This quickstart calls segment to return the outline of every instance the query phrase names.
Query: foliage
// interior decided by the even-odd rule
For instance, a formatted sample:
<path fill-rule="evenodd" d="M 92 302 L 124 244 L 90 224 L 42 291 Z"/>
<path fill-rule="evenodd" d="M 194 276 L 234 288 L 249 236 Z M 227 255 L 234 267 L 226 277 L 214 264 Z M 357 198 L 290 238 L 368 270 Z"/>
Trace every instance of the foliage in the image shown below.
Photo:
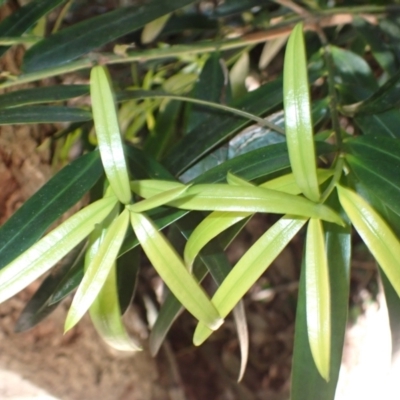
<path fill-rule="evenodd" d="M 81 156 L 60 171 L 30 199 L 0 229 L 0 301 L 7 300 L 57 264 L 70 251 L 74 261 L 48 276 L 24 311 L 18 324 L 18 330 L 28 329 L 41 321 L 69 294 L 77 288 L 64 328 L 71 329 L 88 310 L 96 329 L 108 344 L 120 350 L 132 351 L 141 348 L 126 332 L 121 317 L 134 296 L 139 244 L 169 290 L 152 329 L 149 348 L 155 354 L 183 306 L 198 322 L 192 342 L 200 346 L 233 310 L 242 352 L 241 378 L 248 358 L 248 333 L 242 298 L 299 231 L 306 233 L 298 299 L 292 379 L 292 399 L 334 398 L 339 371 L 347 316 L 351 251 L 351 225 L 358 232 L 384 273 L 391 319 L 397 310 L 395 293 L 400 296 L 399 228 L 400 160 L 398 96 L 398 14 L 387 15 L 385 4 L 357 6 L 345 1 L 339 8 L 326 1 L 306 1 L 303 6 L 288 1 L 260 2 L 228 0 L 207 13 L 200 13 L 193 0 L 148 1 L 145 5 L 119 8 L 65 27 L 43 37 L 36 36 L 35 25 L 56 8 L 60 22 L 69 9 L 74 14 L 75 2 L 33 0 L 0 23 L 0 52 L 6 53 L 10 45 L 23 44 L 27 47 L 20 76 L 2 75 L 0 90 L 72 72 L 83 74 L 90 67 L 90 85 L 58 85 L 17 90 L 0 95 L 0 124 L 55 122 L 71 122 L 70 127 L 59 131 L 53 138 L 68 152 L 72 142 L 81 143 Z M 223 251 L 255 213 L 273 213 L 281 216 L 232 267 Z M 257 57 L 257 44 L 266 42 L 260 61 L 261 70 L 278 54 L 290 32 L 284 58 L 283 72 L 263 83 L 253 92 L 244 93 L 251 61 Z M 46 230 L 90 189 L 92 202 L 46 235 Z M 182 255 L 161 231 L 168 226 L 181 233 L 186 242 Z M 227 37 L 236 23 L 243 31 L 250 27 L 259 32 L 243 35 L 238 39 L 203 39 Z M 64 105 L 67 100 L 90 95 L 92 107 Z M 207 293 L 200 282 L 210 273 L 218 286 L 214 294 Z M 113 53 L 93 51 L 117 39 Z M 330 28 L 335 14 L 345 19 L 341 29 Z M 367 51 L 377 64 L 374 73 L 363 57 Z M 141 41 L 147 47 L 131 49 L 130 41 Z M 124 66 L 122 74 L 112 74 L 115 63 Z M 371 14 L 370 19 L 352 18 L 362 12 Z M 187 42 L 167 44 L 163 40 Z M 258 125 L 243 131 L 251 122 Z M 304 35 L 304 28 L 316 30 Z M 158 46 L 148 44 L 160 39 Z"/>

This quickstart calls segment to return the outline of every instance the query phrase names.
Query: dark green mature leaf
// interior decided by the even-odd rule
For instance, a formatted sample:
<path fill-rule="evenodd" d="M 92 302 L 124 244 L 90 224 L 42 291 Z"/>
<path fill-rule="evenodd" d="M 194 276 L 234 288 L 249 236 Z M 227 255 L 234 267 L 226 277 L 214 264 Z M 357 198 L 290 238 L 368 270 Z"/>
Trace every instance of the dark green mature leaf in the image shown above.
<path fill-rule="evenodd" d="M 89 85 L 59 85 L 57 86 L 40 87 L 29 89 L 25 89 L 4 94 L 0 96 L 0 108 L 8 108 L 33 104 L 52 102 L 57 102 L 89 94 Z"/>
<path fill-rule="evenodd" d="M 400 168 L 400 141 L 396 139 L 388 138 L 376 135 L 359 137 L 345 142 L 344 148 L 347 153 L 346 159 L 355 175 L 361 182 L 364 185 L 377 196 L 392 210 L 400 216 L 400 205 L 398 200 L 400 195 L 400 176 L 398 172 Z"/>
<path fill-rule="evenodd" d="M 365 135 L 378 135 L 393 137 L 400 137 L 400 133 L 398 128 L 400 124 L 400 114 L 397 109 L 393 109 L 382 113 L 376 114 L 371 114 L 359 116 L 355 116 L 355 121 Z"/>
<path fill-rule="evenodd" d="M 72 206 L 93 186 L 102 174 L 102 168 L 99 153 L 95 151 L 81 157 L 64 168 L 30 198 L 0 229 L 0 270 L 39 239 L 52 223 L 57 220 L 60 216 Z"/>
<path fill-rule="evenodd" d="M 83 256 L 83 250 L 85 249 L 85 245 L 78 245 L 66 258 L 69 260 L 66 260 L 59 266 L 54 269 L 44 280 L 36 292 L 27 304 L 21 313 L 15 327 L 15 332 L 23 332 L 33 327 L 39 323 L 54 311 L 61 302 L 50 303 L 53 294 L 60 282 L 70 269 L 74 268 L 75 264 L 81 260 Z"/>
<path fill-rule="evenodd" d="M 217 52 L 211 54 L 203 68 L 193 91 L 192 96 L 199 99 L 219 103 L 226 104 L 229 100 L 226 95 L 229 87 L 226 85 L 224 73 L 222 69 L 220 54 Z M 187 115 L 186 130 L 188 132 L 200 125 L 204 119 L 208 117 L 210 110 L 207 110 L 198 105 L 188 104 L 186 111 Z"/>
<path fill-rule="evenodd" d="M 92 119 L 92 115 L 89 111 L 79 108 L 56 106 L 52 106 L 32 105 L 0 110 L 0 125 L 17 124 L 45 123 L 66 122 L 73 122 L 88 121 Z"/>
<path fill-rule="evenodd" d="M 223 142 L 232 137 L 234 133 L 249 123 L 249 120 L 224 113 L 208 118 L 179 142 L 166 157 L 163 163 L 168 170 L 175 175 L 179 175 L 210 151 Z M 276 80 L 263 86 L 240 99 L 229 105 L 235 108 L 246 111 L 252 114 L 260 115 L 273 110 L 282 103 L 282 79 L 276 79 Z"/>
<path fill-rule="evenodd" d="M 19 36 L 29 29 L 34 23 L 53 9 L 65 1 L 66 0 L 34 0 L 29 3 L 12 14 L 3 20 L 0 25 L 0 36 L 5 37 Z M 0 56 L 10 47 L 8 46 L 0 46 Z"/>
<path fill-rule="evenodd" d="M 375 114 L 384 112 L 400 105 L 400 69 L 383 85 L 371 96 L 368 98 L 357 107 L 356 112 L 357 115 L 361 115 L 373 113 Z"/>
<path fill-rule="evenodd" d="M 373 25 L 369 23 L 365 20 L 359 17 L 353 19 L 353 23 L 366 44 L 368 44 L 370 48 L 373 55 L 380 65 L 389 75 L 393 75 L 398 68 L 398 64 L 393 52 L 387 44 L 385 38 L 384 31 L 383 33 L 379 26 Z"/>
<path fill-rule="evenodd" d="M 76 58 L 118 38 L 136 30 L 155 19 L 185 6 L 194 2 L 194 0 L 154 0 L 140 6 L 135 6 L 123 7 L 99 16 L 78 23 L 49 36 L 29 49 L 24 58 L 23 69 L 26 72 L 32 72 L 47 68 L 55 67 L 76 59 Z"/>
<path fill-rule="evenodd" d="M 304 262 L 302 268 L 296 317 L 295 338 L 293 360 L 292 379 L 291 400 L 306 400 L 315 399 L 334 400 L 341 362 L 347 317 L 349 286 L 349 275 L 351 251 L 351 237 L 349 227 L 344 228 L 334 224 L 324 223 L 329 269 L 330 282 L 332 299 L 331 304 L 331 322 L 332 326 L 330 372 L 330 379 L 327 383 L 319 373 L 313 361 L 308 338 L 306 318 L 306 299 Z M 327 202 L 338 211 L 337 197 Z"/>
<path fill-rule="evenodd" d="M 341 49 L 337 47 L 331 46 L 332 55 L 335 67 L 337 86 L 344 103 L 352 103 L 366 99 L 373 93 L 378 90 L 378 85 L 370 67 L 363 58 L 350 51 Z"/>

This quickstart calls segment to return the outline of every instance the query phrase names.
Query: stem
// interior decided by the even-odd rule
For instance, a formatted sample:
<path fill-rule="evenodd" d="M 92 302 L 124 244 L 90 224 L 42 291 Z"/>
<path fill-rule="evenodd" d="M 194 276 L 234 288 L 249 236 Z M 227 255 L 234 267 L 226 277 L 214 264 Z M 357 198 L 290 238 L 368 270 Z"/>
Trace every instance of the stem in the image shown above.
<path fill-rule="evenodd" d="M 322 195 L 321 198 L 320 203 L 324 203 L 331 193 L 340 179 L 343 170 L 344 162 L 344 157 L 343 155 L 339 155 L 335 167 L 335 171 L 332 179 L 327 188 Z"/>

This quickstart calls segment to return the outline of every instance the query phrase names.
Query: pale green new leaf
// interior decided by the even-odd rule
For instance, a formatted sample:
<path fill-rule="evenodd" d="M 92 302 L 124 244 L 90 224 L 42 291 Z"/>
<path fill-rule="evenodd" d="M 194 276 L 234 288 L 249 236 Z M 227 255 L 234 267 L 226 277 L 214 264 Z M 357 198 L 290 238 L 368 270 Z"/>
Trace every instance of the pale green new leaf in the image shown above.
<path fill-rule="evenodd" d="M 313 126 L 312 122 L 306 56 L 303 32 L 303 24 L 299 23 L 295 27 L 290 35 L 285 54 L 284 69 L 284 96 L 285 124 L 287 141 L 290 163 L 298 185 L 306 197 L 317 202 L 320 197 L 320 193 L 317 180 L 315 148 L 313 137 Z"/>
<path fill-rule="evenodd" d="M 291 216 L 284 216 L 267 231 L 257 241 L 245 254 L 237 263 L 218 289 L 212 299 L 213 304 L 224 319 L 262 274 L 302 227 L 308 219 Z M 196 329 L 193 340 L 195 345 L 200 345 L 208 338 L 212 331 L 203 324 L 199 323 Z"/>
<path fill-rule="evenodd" d="M 236 212 L 214 211 L 203 220 L 195 229 L 189 239 L 185 247 L 184 254 L 184 259 L 187 266 L 190 266 L 200 251 L 208 242 L 233 225 L 253 214 L 246 212 Z M 291 173 L 280 177 L 276 178 L 260 185 L 262 187 L 280 191 L 294 195 L 302 193 L 296 182 L 294 175 Z M 229 172 L 227 179 L 230 184 L 252 186 L 250 183 L 230 173 Z M 333 170 L 318 170 L 318 179 L 320 185 L 333 175 Z"/>
<path fill-rule="evenodd" d="M 328 263 L 325 245 L 323 229 L 321 221 L 317 219 L 310 219 L 307 231 L 305 263 L 306 269 L 306 304 L 307 326 L 308 336 L 312 355 L 317 368 L 322 377 L 329 382 L 330 368 L 331 323 L 330 289 Z"/>
<path fill-rule="evenodd" d="M 375 211 L 367 201 L 355 192 L 342 186 L 337 186 L 340 202 L 357 231 L 367 246 L 369 250 L 378 262 L 397 293 L 400 297 L 400 263 L 399 259 L 400 249 L 400 242 L 383 218 Z"/>
<path fill-rule="evenodd" d="M 223 322 L 223 320 L 203 289 L 185 267 L 181 258 L 149 218 L 143 214 L 135 213 L 131 212 L 131 221 L 133 229 L 142 247 L 148 258 L 162 279 L 176 297 L 186 309 L 200 321 L 210 328 L 214 330 L 219 328 Z"/>
<path fill-rule="evenodd" d="M 72 303 L 65 322 L 65 331 L 71 329 L 82 317 L 92 304 L 102 288 L 116 259 L 127 230 L 129 219 L 129 210 L 124 210 L 110 225 L 105 235 L 104 239 L 101 243 L 96 254 L 91 261 L 86 270 L 82 281 L 79 286 Z"/>
<path fill-rule="evenodd" d="M 141 42 L 144 44 L 148 44 L 155 40 L 164 28 L 166 24 L 170 18 L 172 14 L 170 13 L 169 13 L 154 20 L 145 25 L 142 31 L 141 38 Z"/>
<path fill-rule="evenodd" d="M 126 330 L 122 320 L 116 278 L 116 265 L 114 262 L 106 280 L 101 290 L 89 309 L 89 313 L 93 324 L 97 332 L 105 342 L 111 347 L 120 351 L 138 351 L 142 348 L 136 344 L 129 335 Z M 93 231 L 90 238 L 90 243 L 85 255 L 85 273 L 98 252 L 105 237 L 110 224 L 118 215 L 118 209 L 116 206 L 113 211 L 104 222 Z"/>
<path fill-rule="evenodd" d="M 146 199 L 160 194 L 167 191 L 182 188 L 182 189 L 186 186 L 179 182 L 175 181 L 171 181 L 150 179 L 145 179 L 143 180 L 136 180 L 130 182 L 130 187 L 133 192 Z"/>
<path fill-rule="evenodd" d="M 92 104 L 92 111 L 100 153 L 105 172 L 109 181 L 111 187 L 118 199 L 124 204 L 130 203 L 131 199 L 131 194 L 128 174 L 117 115 L 117 114 L 110 82 L 106 68 L 101 66 L 96 66 L 91 70 L 90 85 L 90 89 Z"/>
<path fill-rule="evenodd" d="M 343 225 L 343 221 L 339 215 L 328 207 L 322 204 L 317 204 L 305 198 L 270 189 L 260 187 L 240 186 L 234 186 L 226 184 L 198 184 L 190 187 L 178 198 L 165 204 L 182 209 L 204 211 L 222 211 L 245 212 L 255 213 L 256 212 L 284 214 L 287 213 L 304 217 L 316 218 Z M 147 191 L 146 182 L 142 185 L 140 182 L 137 192 L 141 197 L 148 198 L 155 194 L 154 187 Z"/>
<path fill-rule="evenodd" d="M 132 340 L 126 330 L 122 320 L 118 297 L 116 277 L 116 267 L 114 263 L 104 284 L 96 299 L 94 301 L 89 310 L 90 317 L 97 331 L 105 342 L 114 349 L 121 351 L 138 351 L 142 348 Z"/>
<path fill-rule="evenodd" d="M 155 208 L 163 205 L 177 198 L 183 194 L 187 190 L 189 186 L 180 185 L 175 188 L 160 193 L 141 201 L 131 205 L 127 206 L 130 211 L 138 213 L 139 212 L 144 212 Z"/>
<path fill-rule="evenodd" d="M 48 270 L 67 254 L 87 236 L 94 229 L 96 224 L 101 223 L 107 216 L 115 205 L 117 200 L 113 195 L 102 199 L 91 204 L 78 212 L 44 237 L 0 271 L 0 302 L 3 302 L 23 289 Z"/>

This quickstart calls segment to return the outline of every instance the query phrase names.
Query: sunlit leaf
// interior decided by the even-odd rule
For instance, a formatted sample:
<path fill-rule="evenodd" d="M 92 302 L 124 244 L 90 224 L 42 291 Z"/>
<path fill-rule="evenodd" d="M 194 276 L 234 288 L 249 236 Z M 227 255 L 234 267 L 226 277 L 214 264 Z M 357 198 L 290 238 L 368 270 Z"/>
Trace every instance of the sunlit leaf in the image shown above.
<path fill-rule="evenodd" d="M 302 24 L 297 24 L 293 30 L 289 38 L 285 54 L 284 71 L 284 96 L 285 122 L 287 142 L 291 167 L 297 183 L 307 197 L 314 201 L 318 201 L 320 196 L 316 170 L 315 151 L 313 135 L 313 130 L 306 58 Z"/>
<path fill-rule="evenodd" d="M 258 279 L 306 222 L 306 218 L 298 218 L 290 216 L 285 216 L 276 223 L 265 233 L 256 242 L 245 254 L 234 267 L 228 276 L 217 290 L 212 299 L 213 304 L 215 305 L 221 316 L 226 317 L 232 309 Z M 212 331 L 203 324 L 199 323 L 196 329 L 193 340 L 195 345 L 200 345 L 208 338 Z"/>
<path fill-rule="evenodd" d="M 105 68 L 100 66 L 92 68 L 90 86 L 94 121 L 102 162 L 111 187 L 118 198 L 122 203 L 126 204 L 130 202 L 131 196 L 128 173 L 122 143 L 114 100 L 110 81 Z"/>
<path fill-rule="evenodd" d="M 192 275 L 188 271 L 185 267 L 182 260 L 176 252 L 166 240 L 149 218 L 142 214 L 132 213 L 131 214 L 131 223 L 139 242 L 150 261 L 159 274 L 162 279 L 186 309 L 207 326 L 214 330 L 221 326 L 223 321 L 213 305 L 204 291 Z"/>
<path fill-rule="evenodd" d="M 155 40 L 160 33 L 163 29 L 170 18 L 172 14 L 167 14 L 163 16 L 153 20 L 145 25 L 142 31 L 141 36 L 141 42 L 144 44 L 148 44 Z"/>
<path fill-rule="evenodd" d="M 110 212 L 116 203 L 116 199 L 110 196 L 89 205 L 64 222 L 35 244 L 0 271 L 0 303 L 6 300 L 23 289 L 48 270 L 86 237 L 94 229 L 95 225 L 101 222 Z"/>
<path fill-rule="evenodd" d="M 342 186 L 338 186 L 339 199 L 341 203 L 352 223 L 370 251 L 382 268 L 398 295 L 400 295 L 400 264 L 399 259 L 400 249 L 400 245 L 399 241 L 386 222 L 362 197 L 355 192 Z"/>
<path fill-rule="evenodd" d="M 321 376 L 327 381 L 329 381 L 330 371 L 331 322 L 331 318 L 330 289 L 328 263 L 325 245 L 324 235 L 321 221 L 317 219 L 310 219 L 307 231 L 305 263 L 306 271 L 306 302 L 307 328 L 311 351 L 314 361 Z"/>
<path fill-rule="evenodd" d="M 190 266 L 199 252 L 207 243 L 222 232 L 245 218 L 249 217 L 252 213 L 242 212 L 233 212 L 215 211 L 210 214 L 200 223 L 197 226 L 190 237 L 185 248 L 184 255 L 185 263 Z M 291 173 L 266 182 L 260 185 L 261 187 L 282 191 L 294 195 L 302 193 L 296 182 L 293 174 Z M 333 170 L 318 170 L 318 177 L 319 183 L 323 183 L 327 179 L 332 176 Z M 228 179 L 231 183 L 242 184 L 243 180 L 232 174 L 228 174 Z"/>
<path fill-rule="evenodd" d="M 77 290 L 65 321 L 65 331 L 70 330 L 82 317 L 92 304 L 102 288 L 116 259 L 123 240 L 125 236 L 129 221 L 129 214 L 128 210 L 124 210 L 110 225 L 106 232 L 104 239 L 99 243 L 96 255 L 91 258 L 86 270 L 82 281 Z"/>

